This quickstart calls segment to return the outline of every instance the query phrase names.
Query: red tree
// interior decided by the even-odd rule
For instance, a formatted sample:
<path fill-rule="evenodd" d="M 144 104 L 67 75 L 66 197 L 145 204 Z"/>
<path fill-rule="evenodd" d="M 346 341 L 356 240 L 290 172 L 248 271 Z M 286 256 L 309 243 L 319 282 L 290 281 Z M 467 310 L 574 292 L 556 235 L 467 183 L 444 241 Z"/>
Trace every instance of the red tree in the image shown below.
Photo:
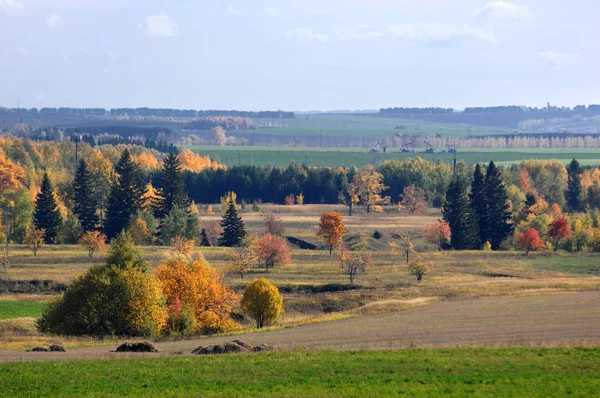
<path fill-rule="evenodd" d="M 424 237 L 427 242 L 437 245 L 438 250 L 442 250 L 444 246 L 450 242 L 451 232 L 448 222 L 444 221 L 439 221 L 435 223 L 424 227 Z"/>
<path fill-rule="evenodd" d="M 544 242 L 540 239 L 537 229 L 531 228 L 524 233 L 519 234 L 517 237 L 517 244 L 521 247 L 525 248 L 526 252 L 526 255 L 528 255 L 530 251 L 538 251 L 542 249 Z"/>
<path fill-rule="evenodd" d="M 256 242 L 256 251 L 258 258 L 265 262 L 265 268 L 268 270 L 274 266 L 287 264 L 291 262 L 291 253 L 288 244 L 282 237 L 268 233 Z"/>
<path fill-rule="evenodd" d="M 549 227 L 548 232 L 548 236 L 552 239 L 554 247 L 554 251 L 557 251 L 560 241 L 571 238 L 571 229 L 568 221 L 565 217 L 561 217 L 552 221 Z"/>

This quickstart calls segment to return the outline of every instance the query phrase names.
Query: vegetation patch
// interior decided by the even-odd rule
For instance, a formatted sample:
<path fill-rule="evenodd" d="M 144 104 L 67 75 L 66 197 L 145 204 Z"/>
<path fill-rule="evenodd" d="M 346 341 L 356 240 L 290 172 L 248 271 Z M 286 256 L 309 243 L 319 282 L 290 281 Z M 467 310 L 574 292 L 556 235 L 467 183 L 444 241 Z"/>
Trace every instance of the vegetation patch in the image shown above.
<path fill-rule="evenodd" d="M 9 301 L 0 301 L 0 320 L 4 320 L 9 319 L 31 317 L 36 318 L 41 316 L 46 305 L 46 304 L 42 302 L 32 301 L 17 301 L 11 300 Z"/>
<path fill-rule="evenodd" d="M 62 283 L 58 283 L 51 280 L 40 280 L 36 279 L 28 280 L 22 280 L 0 279 L 0 294 L 55 294 L 60 293 L 66 290 L 66 284 Z"/>

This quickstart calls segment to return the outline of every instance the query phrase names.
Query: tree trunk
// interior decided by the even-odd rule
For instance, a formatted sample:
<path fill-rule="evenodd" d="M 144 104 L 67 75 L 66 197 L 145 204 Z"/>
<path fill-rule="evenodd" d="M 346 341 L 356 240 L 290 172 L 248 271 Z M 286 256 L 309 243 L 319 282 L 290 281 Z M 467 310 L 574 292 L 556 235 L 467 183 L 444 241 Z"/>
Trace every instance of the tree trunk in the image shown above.
<path fill-rule="evenodd" d="M 329 253 L 331 257 L 332 253 L 332 247 L 334 246 L 330 245 L 330 253 Z"/>
<path fill-rule="evenodd" d="M 352 215 L 353 204 L 352 203 L 348 205 L 349 207 L 349 216 L 353 216 Z"/>
<path fill-rule="evenodd" d="M 410 251 L 406 250 L 406 262 L 408 265 L 409 261 L 409 252 Z"/>

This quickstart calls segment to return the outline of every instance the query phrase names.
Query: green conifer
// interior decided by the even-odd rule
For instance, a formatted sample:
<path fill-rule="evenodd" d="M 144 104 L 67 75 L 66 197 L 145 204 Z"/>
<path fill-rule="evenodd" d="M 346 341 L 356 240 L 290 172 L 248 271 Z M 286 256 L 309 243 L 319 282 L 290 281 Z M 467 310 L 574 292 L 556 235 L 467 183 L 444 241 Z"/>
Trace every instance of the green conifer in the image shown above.
<path fill-rule="evenodd" d="M 44 229 L 45 231 L 44 239 L 47 244 L 54 243 L 56 237 L 62 222 L 62 218 L 57 206 L 56 199 L 54 195 L 53 188 L 47 173 L 44 173 L 42 181 L 41 189 L 36 198 L 34 216 L 34 220 L 33 220 L 35 228 L 39 230 Z"/>
<path fill-rule="evenodd" d="M 239 215 L 234 201 L 230 199 L 229 205 L 222 219 L 221 224 L 223 231 L 219 242 L 221 246 L 229 246 L 227 247 L 239 246 L 246 234 L 243 221 Z"/>
<path fill-rule="evenodd" d="M 74 207 L 73 211 L 80 223 L 83 233 L 97 229 L 99 218 L 96 212 L 97 208 L 96 198 L 93 178 L 93 174 L 89 170 L 84 160 L 82 159 L 77 169 L 73 184 L 74 196 Z"/>

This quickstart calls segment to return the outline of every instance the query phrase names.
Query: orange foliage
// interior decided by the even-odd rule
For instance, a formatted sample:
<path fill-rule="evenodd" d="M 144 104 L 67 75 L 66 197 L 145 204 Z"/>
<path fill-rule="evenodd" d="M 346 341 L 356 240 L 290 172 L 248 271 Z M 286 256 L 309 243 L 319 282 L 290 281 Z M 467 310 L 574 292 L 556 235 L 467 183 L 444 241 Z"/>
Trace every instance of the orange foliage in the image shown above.
<path fill-rule="evenodd" d="M 550 223 L 548 230 L 548 235 L 554 242 L 554 248 L 555 252 L 558 248 L 558 245 L 562 240 L 571 238 L 571 229 L 568 220 L 562 217 L 554 220 Z"/>
<path fill-rule="evenodd" d="M 526 193 L 531 191 L 531 182 L 529 174 L 525 166 L 522 166 L 519 173 L 520 186 L 521 190 L 525 192 Z"/>
<path fill-rule="evenodd" d="M 427 242 L 437 245 L 439 251 L 441 251 L 444 246 L 450 242 L 451 232 L 448 222 L 444 221 L 439 221 L 435 223 L 424 227 L 424 237 Z"/>
<path fill-rule="evenodd" d="M 291 259 L 291 255 L 289 247 L 286 241 L 280 236 L 267 233 L 255 243 L 257 257 L 265 262 L 265 267 L 267 270 L 277 265 L 282 265 L 290 263 Z"/>
<path fill-rule="evenodd" d="M 531 228 L 524 233 L 518 234 L 516 240 L 518 245 L 526 250 L 526 254 L 528 255 L 530 251 L 539 251 L 544 247 L 544 242 L 540 239 L 537 229 Z"/>
<path fill-rule="evenodd" d="M 19 165 L 14 163 L 9 159 L 3 156 L 0 156 L 0 194 L 7 189 L 13 190 L 19 188 L 26 176 L 24 169 Z"/>
<path fill-rule="evenodd" d="M 151 153 L 143 152 L 133 160 L 139 165 L 142 170 L 149 171 L 160 169 L 161 165 L 157 159 Z"/>
<path fill-rule="evenodd" d="M 211 160 L 209 157 L 203 157 L 189 150 L 184 150 L 178 155 L 179 161 L 180 159 L 182 169 L 187 170 L 194 172 L 199 172 L 206 169 L 218 170 L 219 169 L 223 169 L 227 168 L 223 165 Z"/>
<path fill-rule="evenodd" d="M 330 248 L 330 256 L 332 252 L 333 246 L 341 242 L 343 237 L 347 233 L 345 225 L 343 221 L 343 216 L 337 212 L 324 212 L 320 219 L 319 229 L 316 236 L 322 237 Z"/>
<path fill-rule="evenodd" d="M 184 257 L 176 256 L 159 266 L 156 273 L 157 278 L 161 281 L 168 308 L 176 308 L 180 305 L 188 310 L 196 317 L 196 331 L 209 330 L 224 330 L 233 326 L 230 316 L 232 310 L 232 306 L 237 298 L 235 292 L 228 287 L 223 280 L 222 274 L 208 265 L 205 261 L 200 259 L 192 262 L 187 262 Z"/>
<path fill-rule="evenodd" d="M 553 217 L 556 217 L 562 213 L 561 207 L 556 203 L 554 203 L 550 206 L 549 210 L 549 214 Z"/>

